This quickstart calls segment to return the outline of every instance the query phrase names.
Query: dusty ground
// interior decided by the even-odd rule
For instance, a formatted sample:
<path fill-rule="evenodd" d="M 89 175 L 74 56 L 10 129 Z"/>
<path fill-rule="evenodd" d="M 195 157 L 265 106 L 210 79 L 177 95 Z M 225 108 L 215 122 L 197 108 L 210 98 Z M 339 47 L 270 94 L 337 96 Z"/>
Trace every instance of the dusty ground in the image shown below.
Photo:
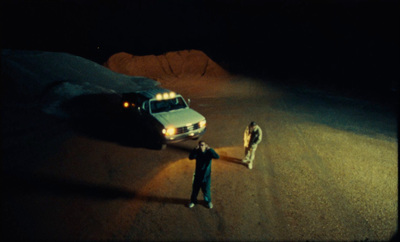
<path fill-rule="evenodd" d="M 7 153 L 7 161 L 15 161 L 13 165 L 7 165 L 3 180 L 6 187 L 3 197 L 3 236 L 16 239 L 85 240 L 146 240 L 155 241 L 236 240 L 240 241 L 271 240 L 389 240 L 396 233 L 398 220 L 398 151 L 396 117 L 393 112 L 369 102 L 337 97 L 314 90 L 296 89 L 274 85 L 266 80 L 256 80 L 243 77 L 233 77 L 229 80 L 199 79 L 165 81 L 164 86 L 182 93 L 192 100 L 192 107 L 207 117 L 208 129 L 203 139 L 219 153 L 221 158 L 212 162 L 212 195 L 214 207 L 211 211 L 201 204 L 191 209 L 186 207 L 190 194 L 194 162 L 187 159 L 189 151 L 196 145 L 195 141 L 178 144 L 161 151 L 120 144 L 116 142 L 88 137 L 73 130 L 67 123 L 42 117 L 33 120 L 42 123 L 46 131 L 34 131 L 9 141 L 26 148 Z M 254 170 L 249 170 L 239 162 L 243 155 L 242 136 L 245 126 L 252 120 L 258 122 L 265 134 L 257 152 Z"/>

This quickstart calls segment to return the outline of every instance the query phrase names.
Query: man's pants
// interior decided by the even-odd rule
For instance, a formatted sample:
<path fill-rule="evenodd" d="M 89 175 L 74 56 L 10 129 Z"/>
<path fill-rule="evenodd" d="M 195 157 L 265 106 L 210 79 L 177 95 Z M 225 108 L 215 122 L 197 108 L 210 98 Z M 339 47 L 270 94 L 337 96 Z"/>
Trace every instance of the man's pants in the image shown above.
<path fill-rule="evenodd" d="M 194 179 L 192 188 L 191 201 L 193 203 L 197 203 L 197 197 L 200 190 L 201 189 L 203 193 L 205 202 L 209 203 L 210 201 L 211 203 L 211 193 L 210 189 L 211 179 L 207 179 L 205 182 L 201 181 L 196 181 L 196 179 Z"/>
<path fill-rule="evenodd" d="M 243 162 L 248 163 L 249 163 L 249 165 L 253 166 L 253 162 L 255 157 L 255 153 L 257 148 L 257 145 L 253 145 L 252 149 L 251 147 L 245 147 L 245 159 L 244 157 Z"/>

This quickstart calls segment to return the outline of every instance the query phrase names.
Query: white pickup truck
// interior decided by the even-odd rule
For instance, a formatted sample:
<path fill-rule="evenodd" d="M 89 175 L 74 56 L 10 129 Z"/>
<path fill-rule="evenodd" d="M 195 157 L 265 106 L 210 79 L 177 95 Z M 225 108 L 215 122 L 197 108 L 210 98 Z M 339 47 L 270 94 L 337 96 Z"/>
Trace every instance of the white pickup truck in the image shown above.
<path fill-rule="evenodd" d="M 122 95 L 122 106 L 123 112 L 133 116 L 133 118 L 146 128 L 146 130 L 154 143 L 156 143 L 160 149 L 164 149 L 167 144 L 178 142 L 190 139 L 198 139 L 206 132 L 206 121 L 205 117 L 196 111 L 190 108 L 188 104 L 182 96 L 170 90 L 158 87 L 152 89 L 130 93 L 126 93 Z"/>

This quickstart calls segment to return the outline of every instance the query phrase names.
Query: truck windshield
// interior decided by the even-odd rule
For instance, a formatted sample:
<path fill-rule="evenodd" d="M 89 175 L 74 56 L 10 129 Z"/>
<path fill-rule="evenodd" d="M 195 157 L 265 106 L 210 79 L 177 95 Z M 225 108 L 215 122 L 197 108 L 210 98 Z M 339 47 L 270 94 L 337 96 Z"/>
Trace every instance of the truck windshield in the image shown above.
<path fill-rule="evenodd" d="M 186 108 L 187 106 L 185 102 L 182 97 L 175 97 L 177 98 L 162 100 L 156 100 L 150 101 L 151 112 L 154 113 L 166 112 L 179 109 Z"/>

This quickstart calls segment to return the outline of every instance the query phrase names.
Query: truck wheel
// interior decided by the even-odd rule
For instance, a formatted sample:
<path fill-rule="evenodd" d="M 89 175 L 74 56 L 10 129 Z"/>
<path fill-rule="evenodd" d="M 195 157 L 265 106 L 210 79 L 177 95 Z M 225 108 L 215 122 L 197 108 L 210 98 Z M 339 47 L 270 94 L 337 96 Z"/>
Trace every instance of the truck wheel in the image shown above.
<path fill-rule="evenodd" d="M 160 150 L 165 150 L 167 146 L 167 144 L 162 142 L 161 139 L 160 141 L 156 141 L 156 142 L 153 141 L 152 145 L 153 149 Z"/>
<path fill-rule="evenodd" d="M 163 142 L 162 138 L 156 136 L 153 140 L 154 143 L 152 143 L 156 146 L 155 148 L 159 150 L 165 150 L 167 146 L 166 142 L 165 144 L 164 141 Z"/>
<path fill-rule="evenodd" d="M 150 139 L 150 143 L 153 148 L 154 149 L 161 150 L 165 150 L 167 146 L 166 142 L 165 144 L 164 141 L 158 136 L 156 135 L 158 134 L 154 134 L 151 136 L 149 136 L 153 138 Z"/>

